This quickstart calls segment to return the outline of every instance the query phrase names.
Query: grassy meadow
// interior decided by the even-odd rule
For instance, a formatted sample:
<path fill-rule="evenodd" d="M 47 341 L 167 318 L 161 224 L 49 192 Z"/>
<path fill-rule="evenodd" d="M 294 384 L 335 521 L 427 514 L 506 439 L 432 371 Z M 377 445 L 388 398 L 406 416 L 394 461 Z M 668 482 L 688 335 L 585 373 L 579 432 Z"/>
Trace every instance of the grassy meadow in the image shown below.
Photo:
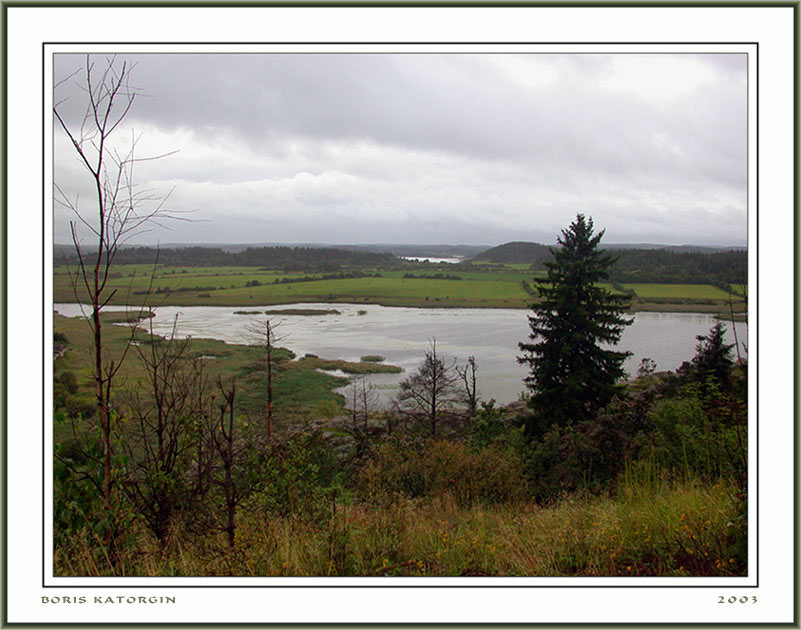
<path fill-rule="evenodd" d="M 381 412 L 372 413 L 368 434 L 349 430 L 344 399 L 331 390 L 348 382 L 318 370 L 338 369 L 354 375 L 397 369 L 368 354 L 355 364 L 310 356 L 295 358 L 290 351 L 276 348 L 274 373 L 276 441 L 259 445 L 241 471 L 246 488 L 237 509 L 235 547 L 228 547 L 213 494 L 201 505 L 177 512 L 167 537 L 159 541 L 143 520 L 130 513 L 120 548 L 112 555 L 96 528 L 58 523 L 54 562 L 56 575 L 193 576 L 367 576 L 371 577 L 516 576 L 664 576 L 671 577 L 744 575 L 747 570 L 746 499 L 740 479 L 724 455 L 741 429 L 716 428 L 716 413 L 732 424 L 732 402 L 707 401 L 690 385 L 686 393 L 658 394 L 644 418 L 656 427 L 669 427 L 681 415 L 675 430 L 642 435 L 639 455 L 612 456 L 623 468 L 603 486 L 592 486 L 568 432 L 558 441 L 567 449 L 545 477 L 531 477 L 537 459 L 554 457 L 545 441 L 542 452 L 529 451 L 506 411 L 488 407 L 471 421 L 459 420 L 440 438 L 383 433 L 386 423 Z M 202 356 L 212 377 L 238 378 L 238 431 L 253 440 L 264 420 L 263 348 L 192 338 L 191 355 Z M 65 372 L 76 376 L 77 392 L 56 404 L 75 407 L 71 413 L 92 413 L 88 323 L 84 319 L 55 316 L 53 326 L 66 348 L 55 364 L 55 383 L 63 383 Z M 146 377 L 137 354 L 174 341 L 150 339 L 145 318 L 114 386 L 122 397 Z M 131 333 L 126 327 L 111 325 L 127 316 L 111 312 L 104 317 L 107 358 L 118 361 Z M 647 396 L 657 381 L 652 375 L 632 389 L 633 398 Z M 73 437 L 69 423 L 56 422 L 55 441 L 68 443 Z M 608 425 L 614 432 L 621 419 Z"/>
<path fill-rule="evenodd" d="M 359 268 L 360 277 L 320 279 L 324 274 L 261 269 L 252 267 L 157 267 L 151 281 L 152 266 L 140 265 L 121 265 L 110 275 L 109 284 L 115 292 L 111 304 L 138 304 L 147 296 L 147 305 L 199 305 L 238 306 L 328 302 L 378 304 L 390 306 L 435 307 L 527 308 L 531 302 L 534 282 L 544 274 L 528 270 L 526 265 L 483 265 L 478 268 L 443 264 L 412 266 L 402 269 Z M 705 284 L 674 284 L 630 283 L 615 286 L 603 284 L 611 291 L 633 291 L 632 310 L 683 311 L 729 313 L 728 293 L 719 287 Z M 62 265 L 54 269 L 54 302 L 75 302 L 77 297 L 72 282 L 75 272 Z M 79 290 L 78 300 L 86 299 Z"/>

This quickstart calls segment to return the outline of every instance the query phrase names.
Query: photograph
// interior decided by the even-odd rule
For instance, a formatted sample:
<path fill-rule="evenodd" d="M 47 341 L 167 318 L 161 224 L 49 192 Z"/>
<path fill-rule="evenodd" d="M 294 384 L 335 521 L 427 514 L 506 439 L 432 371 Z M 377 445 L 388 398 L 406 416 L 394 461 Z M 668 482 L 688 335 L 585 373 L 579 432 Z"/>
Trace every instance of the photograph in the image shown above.
<path fill-rule="evenodd" d="M 764 9 L 676 7 L 587 8 L 343 7 L 3 7 L 12 25 L 7 63 L 7 370 L 5 534 L 7 548 L 4 623 L 700 623 L 796 623 L 794 376 L 794 91 L 795 4 Z M 89 15 L 118 24 L 120 31 L 93 37 Z"/>
<path fill-rule="evenodd" d="M 747 54 L 380 54 L 196 54 L 54 55 L 53 466 L 54 575 L 69 576 L 747 576 L 748 442 Z"/>

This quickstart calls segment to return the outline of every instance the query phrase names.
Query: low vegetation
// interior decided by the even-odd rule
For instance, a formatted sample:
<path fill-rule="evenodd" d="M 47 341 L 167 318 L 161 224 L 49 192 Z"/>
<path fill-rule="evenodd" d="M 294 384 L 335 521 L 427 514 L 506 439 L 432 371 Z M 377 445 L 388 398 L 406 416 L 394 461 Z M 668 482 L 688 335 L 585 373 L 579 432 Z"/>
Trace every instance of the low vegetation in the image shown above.
<path fill-rule="evenodd" d="M 235 314 L 261 318 L 254 329 L 265 336 L 261 345 L 239 346 L 212 340 L 156 336 L 149 330 L 150 308 L 102 314 L 103 406 L 96 401 L 92 332 L 85 319 L 54 316 L 54 568 L 56 575 L 467 576 L 723 576 L 747 574 L 747 369 L 742 357 L 735 364 L 719 323 L 698 340 L 696 355 L 674 373 L 656 373 L 646 359 L 636 379 L 622 384 L 617 366 L 624 355 L 596 348 L 598 340 L 614 341 L 626 320 L 623 309 L 709 310 L 729 314 L 744 311 L 745 288 L 724 283 L 638 283 L 612 272 L 613 254 L 582 258 L 581 282 L 571 276 L 577 254 L 569 246 L 573 236 L 594 248 L 600 239 L 580 214 L 563 237 L 561 253 L 539 271 L 520 261 L 440 265 L 342 258 L 321 267 L 309 251 L 297 251 L 284 269 L 256 256 L 262 266 L 231 266 L 239 257 L 222 256 L 228 266 L 193 267 L 116 265 L 103 289 L 112 302 L 147 294 L 147 303 L 261 305 L 312 302 L 344 302 L 444 306 L 533 306 L 531 342 L 520 345 L 531 372 L 523 402 L 501 407 L 477 397 L 478 364 L 473 356 L 465 366 L 444 363 L 433 340 L 418 369 L 404 378 L 390 407 L 383 406 L 365 374 L 402 371 L 375 353 L 352 363 L 309 355 L 298 357 L 277 343 L 265 315 L 327 316 L 340 312 L 332 308 L 240 309 Z M 54 272 L 56 301 L 82 299 L 74 290 L 64 265 Z M 569 366 L 548 348 L 578 345 Z M 560 338 L 565 321 L 582 334 Z M 600 311 L 585 308 L 586 295 Z M 101 406 L 108 421 L 97 422 Z"/>
<path fill-rule="evenodd" d="M 305 309 L 290 308 L 286 309 L 273 309 L 263 312 L 268 315 L 291 315 L 306 316 L 329 315 L 337 315 L 341 314 L 341 311 L 334 309 Z"/>
<path fill-rule="evenodd" d="M 412 576 L 738 576 L 745 572 L 741 527 L 729 524 L 738 520 L 740 510 L 736 487 L 723 483 L 706 486 L 680 482 L 643 490 L 638 486 L 622 488 L 618 496 L 573 497 L 551 507 L 527 503 L 461 506 L 447 494 L 424 500 L 403 499 L 386 506 L 348 499 L 335 489 L 328 490 L 329 507 L 315 517 L 270 513 L 268 518 L 246 513 L 238 526 L 238 551 L 232 558 L 218 552 L 226 544 L 220 534 L 173 537 L 163 548 L 138 525 L 132 535 L 138 545 L 122 552 L 116 575 L 139 576 L 354 576 L 377 577 Z M 96 542 L 86 530 L 56 550 L 56 562 L 60 575 L 108 575 L 107 558 L 94 552 Z"/>
<path fill-rule="evenodd" d="M 233 545 L 228 542 L 223 459 L 208 469 L 210 484 L 200 496 L 192 490 L 203 456 L 189 456 L 178 478 L 185 487 L 165 530 L 157 535 L 137 504 L 123 501 L 117 517 L 126 524 L 113 549 L 107 546 L 91 484 L 79 475 L 91 472 L 91 421 L 73 422 L 92 413 L 87 372 L 80 369 L 80 349 L 89 330 L 82 320 L 56 317 L 59 340 L 68 349 L 56 363 L 56 489 L 55 570 L 58 575 L 429 576 L 656 576 L 744 575 L 747 570 L 746 422 L 744 366 L 733 364 L 719 325 L 700 341 L 696 356 L 675 373 L 652 374 L 647 364 L 610 404 L 582 423 L 549 428 L 537 438 L 527 434 L 528 409 L 517 405 L 501 408 L 486 400 L 473 415 L 455 397 L 443 408 L 435 437 L 427 421 L 370 407 L 366 426 L 349 420 L 346 401 L 330 392 L 347 381 L 318 372 L 348 366 L 310 356 L 295 360 L 290 352 L 276 349 L 276 437 L 266 441 L 260 411 L 259 348 L 192 339 L 193 353 L 211 357 L 203 361 L 210 375 L 224 385 L 237 378 L 233 455 L 240 463 L 232 483 Z M 123 326 L 108 327 L 110 351 L 125 339 Z M 146 371 L 130 361 L 126 381 L 146 380 Z M 227 406 L 219 392 L 220 407 L 210 415 L 216 425 Z M 142 339 L 138 343 L 160 346 L 178 341 Z M 130 463 L 119 459 L 121 470 L 136 474 Z M 353 365 L 376 368 L 382 364 L 365 360 Z M 355 396 L 356 419 L 363 411 Z M 80 449 L 72 437 L 84 436 Z"/>

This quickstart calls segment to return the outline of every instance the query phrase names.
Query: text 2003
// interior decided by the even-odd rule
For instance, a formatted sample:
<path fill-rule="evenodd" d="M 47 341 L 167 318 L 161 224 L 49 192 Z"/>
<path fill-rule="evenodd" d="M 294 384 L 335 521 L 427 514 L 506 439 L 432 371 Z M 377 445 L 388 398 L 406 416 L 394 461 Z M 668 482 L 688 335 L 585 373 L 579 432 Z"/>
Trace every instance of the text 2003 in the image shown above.
<path fill-rule="evenodd" d="M 757 603 L 757 596 L 744 596 L 739 597 L 733 596 L 726 598 L 723 596 L 719 596 L 718 603 L 722 604 L 727 603 L 731 604 L 738 603 L 745 604 L 749 602 L 753 604 Z"/>

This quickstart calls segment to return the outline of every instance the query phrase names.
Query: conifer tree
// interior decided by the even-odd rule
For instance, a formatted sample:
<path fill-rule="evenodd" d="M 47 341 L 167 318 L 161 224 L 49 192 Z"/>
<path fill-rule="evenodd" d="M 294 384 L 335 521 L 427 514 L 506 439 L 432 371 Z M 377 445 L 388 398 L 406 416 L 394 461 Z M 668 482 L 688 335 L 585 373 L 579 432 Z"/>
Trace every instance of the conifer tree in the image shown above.
<path fill-rule="evenodd" d="M 694 376 L 697 381 L 704 383 L 710 377 L 715 379 L 717 386 L 728 390 L 731 384 L 731 372 L 734 362 L 731 355 L 734 344 L 726 344 L 724 336 L 726 330 L 722 322 L 717 322 L 710 330 L 708 334 L 695 336 L 698 343 L 696 347 L 696 354 L 689 365 L 684 365 L 679 369 L 680 373 L 689 373 Z"/>
<path fill-rule="evenodd" d="M 618 343 L 624 329 L 633 321 L 622 316 L 628 301 L 625 297 L 612 293 L 597 284 L 608 279 L 610 269 L 617 259 L 599 250 L 598 245 L 605 231 L 594 234 L 593 220 L 579 213 L 574 221 L 558 238 L 559 248 L 550 248 L 553 260 L 545 263 L 548 278 L 535 287 L 541 300 L 531 306 L 529 343 L 519 343 L 524 354 L 517 359 L 529 365 L 531 371 L 524 381 L 531 393 L 530 404 L 534 415 L 531 430 L 535 433 L 545 432 L 552 424 L 564 425 L 588 419 L 599 409 L 608 403 L 619 389 L 618 381 L 624 376 L 623 361 L 631 353 L 616 351 L 609 347 Z"/>

